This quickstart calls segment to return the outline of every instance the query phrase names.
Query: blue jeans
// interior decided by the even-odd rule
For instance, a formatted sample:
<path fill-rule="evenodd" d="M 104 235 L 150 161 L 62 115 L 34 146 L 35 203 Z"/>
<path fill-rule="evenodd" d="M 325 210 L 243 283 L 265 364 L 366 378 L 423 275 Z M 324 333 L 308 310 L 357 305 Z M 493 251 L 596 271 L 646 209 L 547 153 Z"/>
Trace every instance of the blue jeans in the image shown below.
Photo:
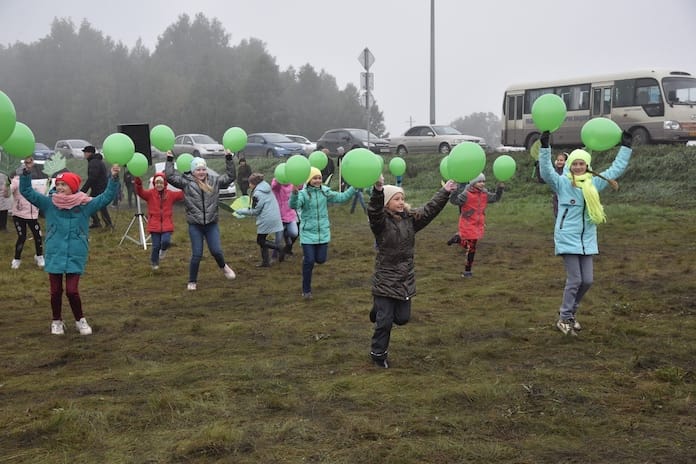
<path fill-rule="evenodd" d="M 151 258 L 151 262 L 154 266 L 159 264 L 159 254 L 160 250 L 166 250 L 170 247 L 171 239 L 171 232 L 167 232 L 161 233 L 152 232 L 150 236 L 151 236 L 152 245 Z"/>
<path fill-rule="evenodd" d="M 322 244 L 302 244 L 303 254 L 302 279 L 302 291 L 304 294 L 311 293 L 312 289 L 311 285 L 313 269 L 315 264 L 322 264 L 327 261 L 328 253 L 328 243 L 324 243 Z"/>
<path fill-rule="evenodd" d="M 204 225 L 196 224 L 188 224 L 190 241 L 191 241 L 192 254 L 189 269 L 189 282 L 197 282 L 197 278 L 199 267 L 203 252 L 203 240 L 207 242 L 209 251 L 214 258 L 220 269 L 224 268 L 225 261 L 221 246 L 219 227 L 217 222 Z"/>

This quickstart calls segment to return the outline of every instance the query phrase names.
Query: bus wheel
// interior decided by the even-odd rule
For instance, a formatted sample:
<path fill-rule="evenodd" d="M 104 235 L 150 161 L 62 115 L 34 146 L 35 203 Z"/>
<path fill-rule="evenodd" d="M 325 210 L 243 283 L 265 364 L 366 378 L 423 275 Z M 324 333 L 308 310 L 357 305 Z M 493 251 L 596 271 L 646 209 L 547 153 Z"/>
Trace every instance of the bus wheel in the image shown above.
<path fill-rule="evenodd" d="M 540 135 L 536 133 L 534 133 L 529 136 L 525 144 L 527 151 L 530 151 L 532 147 L 537 140 L 539 140 Z"/>
<path fill-rule="evenodd" d="M 650 141 L 649 134 L 645 129 L 641 128 L 636 128 L 631 132 L 632 136 L 632 145 L 634 146 L 647 145 Z"/>
<path fill-rule="evenodd" d="M 450 151 L 450 145 L 446 143 L 442 143 L 438 148 L 438 152 L 443 155 L 448 155 Z"/>
<path fill-rule="evenodd" d="M 396 150 L 397 155 L 402 156 L 407 154 L 408 152 L 408 151 L 405 146 L 401 145 Z"/>

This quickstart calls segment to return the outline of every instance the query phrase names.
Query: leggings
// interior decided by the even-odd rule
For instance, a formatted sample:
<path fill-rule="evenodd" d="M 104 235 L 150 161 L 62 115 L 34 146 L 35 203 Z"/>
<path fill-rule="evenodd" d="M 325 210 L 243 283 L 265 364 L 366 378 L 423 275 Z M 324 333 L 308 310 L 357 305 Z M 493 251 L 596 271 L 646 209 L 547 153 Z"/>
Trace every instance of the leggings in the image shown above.
<path fill-rule="evenodd" d="M 43 250 L 41 228 L 37 219 L 27 219 L 16 216 L 13 216 L 13 220 L 17 234 L 17 239 L 15 247 L 14 259 L 21 260 L 21 256 L 27 236 L 27 226 L 29 226 L 34 238 L 36 253 L 37 256 L 43 256 Z"/>
<path fill-rule="evenodd" d="M 473 264 L 475 256 L 476 251 L 477 239 L 466 239 L 462 238 L 460 243 L 462 247 L 466 250 L 467 254 L 466 258 L 465 271 L 471 271 Z"/>
<path fill-rule="evenodd" d="M 80 274 L 65 274 L 65 292 L 75 319 L 78 322 L 83 316 L 81 300 L 78 288 L 80 278 Z M 51 309 L 52 307 L 53 320 L 62 320 L 62 301 L 63 285 L 62 287 L 63 274 L 57 274 L 49 273 Z"/>

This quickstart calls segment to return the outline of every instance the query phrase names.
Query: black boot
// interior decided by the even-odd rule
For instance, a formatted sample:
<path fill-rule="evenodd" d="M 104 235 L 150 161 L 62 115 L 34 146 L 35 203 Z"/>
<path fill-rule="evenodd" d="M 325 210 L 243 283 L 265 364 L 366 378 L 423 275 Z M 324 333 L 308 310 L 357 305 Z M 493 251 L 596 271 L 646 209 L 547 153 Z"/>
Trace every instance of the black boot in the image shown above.
<path fill-rule="evenodd" d="M 261 257 L 262 259 L 261 263 L 256 267 L 270 267 L 270 262 L 268 248 L 266 247 L 261 247 Z"/>
<path fill-rule="evenodd" d="M 458 234 L 454 234 L 447 242 L 448 247 L 449 246 L 456 243 L 460 243 L 461 241 L 460 237 Z"/>
<path fill-rule="evenodd" d="M 283 262 L 285 258 L 285 254 L 286 254 L 284 247 L 279 246 L 275 245 L 275 243 L 270 241 L 266 241 L 264 247 L 266 250 L 271 249 L 275 250 L 277 252 L 278 258 L 278 262 Z"/>

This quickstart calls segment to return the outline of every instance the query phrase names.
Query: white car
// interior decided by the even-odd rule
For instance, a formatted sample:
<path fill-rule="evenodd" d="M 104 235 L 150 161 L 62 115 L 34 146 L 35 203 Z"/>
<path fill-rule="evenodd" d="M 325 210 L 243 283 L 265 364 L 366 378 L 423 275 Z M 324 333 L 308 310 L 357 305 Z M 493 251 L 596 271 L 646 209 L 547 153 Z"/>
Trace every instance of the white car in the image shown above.
<path fill-rule="evenodd" d="M 308 155 L 315 151 L 317 146 L 315 142 L 311 142 L 310 140 L 303 136 L 299 135 L 287 134 L 283 134 L 287 137 L 293 141 L 302 145 L 303 145 L 304 152 Z"/>
<path fill-rule="evenodd" d="M 471 142 L 479 144 L 486 151 L 488 147 L 484 139 L 480 137 L 463 134 L 456 129 L 449 126 L 441 125 L 420 125 L 412 127 L 401 136 L 389 138 L 389 148 L 399 156 L 409 153 L 436 153 L 447 155 L 453 147 L 462 142 Z"/>
<path fill-rule="evenodd" d="M 226 189 L 219 189 L 219 199 L 228 199 L 236 197 L 236 183 L 232 182 Z M 155 172 L 164 172 L 165 166 L 165 162 L 159 162 L 155 164 Z M 171 185 L 170 183 L 167 183 L 167 189 L 173 191 L 179 191 L 180 189 Z M 209 174 L 216 176 L 219 174 L 216 171 L 208 167 Z M 148 188 L 153 188 L 153 177 L 150 177 L 148 181 Z"/>
<path fill-rule="evenodd" d="M 501 153 L 505 153 L 516 152 L 525 151 L 526 149 L 525 147 L 513 146 L 500 146 L 495 149 L 496 152 Z"/>
<path fill-rule="evenodd" d="M 58 153 L 59 152 L 66 158 L 84 159 L 85 157 L 82 149 L 88 146 L 93 144 L 88 141 L 81 139 L 66 139 L 57 141 L 54 148 L 54 152 Z"/>
<path fill-rule="evenodd" d="M 691 140 L 686 143 L 686 146 L 696 146 L 696 140 Z"/>

